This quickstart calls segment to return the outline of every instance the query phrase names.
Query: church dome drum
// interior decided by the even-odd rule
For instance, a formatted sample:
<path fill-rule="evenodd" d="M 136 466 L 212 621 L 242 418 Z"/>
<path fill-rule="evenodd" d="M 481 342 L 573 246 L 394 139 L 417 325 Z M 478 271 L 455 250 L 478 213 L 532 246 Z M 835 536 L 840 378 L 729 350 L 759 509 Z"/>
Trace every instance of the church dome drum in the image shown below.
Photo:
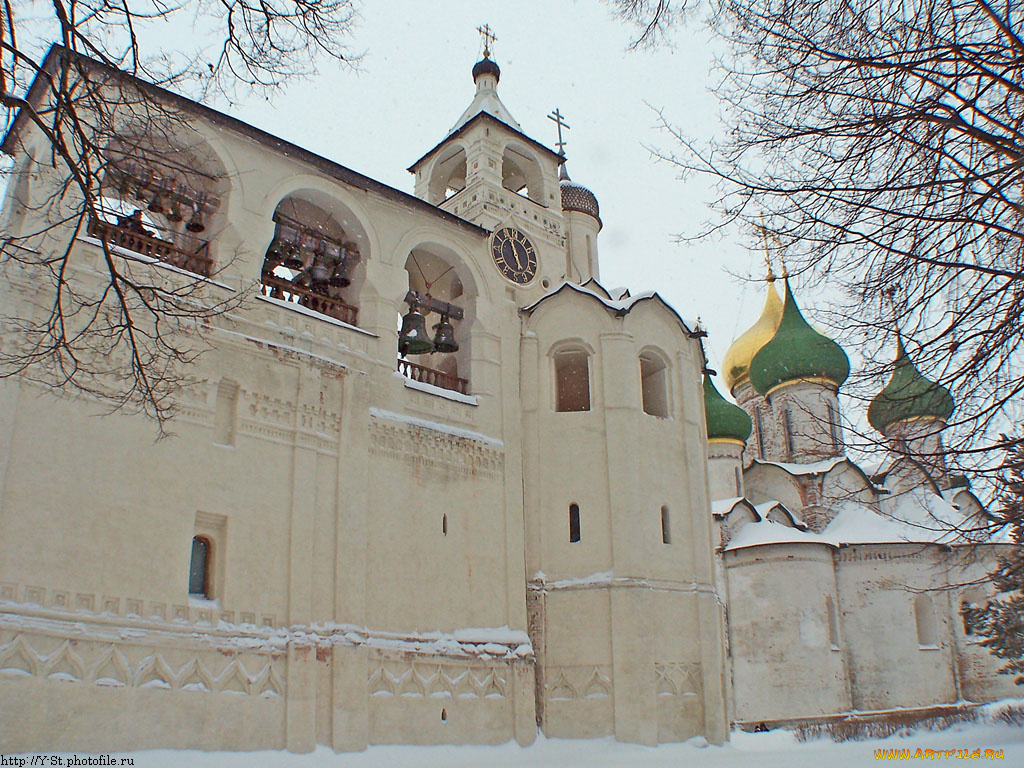
<path fill-rule="evenodd" d="M 837 343 L 815 330 L 802 316 L 787 279 L 785 300 L 781 319 L 774 335 L 753 357 L 750 364 L 749 373 L 751 383 L 759 394 L 766 395 L 771 389 L 782 384 L 809 379 L 823 379 L 838 386 L 846 380 L 850 371 L 849 358 Z"/>
<path fill-rule="evenodd" d="M 945 387 L 923 376 L 908 356 L 901 339 L 897 339 L 897 355 L 891 377 L 885 387 L 870 402 L 867 415 L 869 423 L 883 435 L 889 427 L 899 422 L 921 418 L 948 419 L 955 407 L 953 398 Z"/>

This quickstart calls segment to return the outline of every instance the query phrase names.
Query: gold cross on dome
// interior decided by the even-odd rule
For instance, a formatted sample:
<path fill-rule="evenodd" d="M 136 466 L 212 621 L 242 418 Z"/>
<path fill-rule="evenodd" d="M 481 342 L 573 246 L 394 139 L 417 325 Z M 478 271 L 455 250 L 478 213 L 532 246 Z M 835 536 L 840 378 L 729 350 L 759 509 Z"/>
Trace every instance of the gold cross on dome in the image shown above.
<path fill-rule="evenodd" d="M 488 24 L 485 24 L 477 28 L 478 33 L 480 34 L 484 42 L 483 55 L 487 59 L 490 55 L 490 48 L 497 39 Z"/>
<path fill-rule="evenodd" d="M 563 139 L 562 131 L 563 127 L 568 131 L 572 128 L 564 121 L 564 117 L 556 106 L 556 109 L 546 117 L 554 122 L 555 122 L 558 127 L 558 140 L 556 143 L 556 148 L 558 146 L 559 154 L 564 155 L 564 147 L 566 143 Z"/>

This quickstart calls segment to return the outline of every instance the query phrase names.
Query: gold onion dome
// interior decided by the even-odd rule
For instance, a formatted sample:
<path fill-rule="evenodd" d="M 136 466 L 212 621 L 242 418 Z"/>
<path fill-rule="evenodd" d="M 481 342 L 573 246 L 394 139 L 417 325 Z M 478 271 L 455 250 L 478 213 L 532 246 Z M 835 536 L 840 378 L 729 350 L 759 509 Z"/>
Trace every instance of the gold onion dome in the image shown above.
<path fill-rule="evenodd" d="M 735 440 L 746 442 L 752 432 L 752 421 L 748 414 L 742 409 L 734 404 L 729 402 L 720 394 L 709 376 L 705 374 L 703 382 L 703 391 L 707 432 L 709 440 L 724 439 Z"/>
<path fill-rule="evenodd" d="M 723 381 L 730 392 L 748 375 L 750 364 L 755 354 L 774 336 L 782 317 L 783 305 L 774 284 L 774 275 L 769 274 L 767 295 L 760 318 L 730 346 L 722 361 Z"/>
<path fill-rule="evenodd" d="M 750 363 L 749 372 L 750 382 L 759 394 L 764 395 L 777 386 L 798 381 L 819 379 L 829 382 L 838 387 L 846 380 L 850 371 L 849 359 L 843 349 L 834 341 L 811 327 L 801 313 L 787 279 L 786 284 L 786 296 L 781 320 L 773 337 L 757 351 Z"/>
<path fill-rule="evenodd" d="M 910 359 L 899 336 L 897 342 L 897 355 L 893 365 L 893 372 L 885 388 L 872 399 L 867 414 L 869 423 L 883 435 L 889 427 L 899 422 L 925 418 L 947 420 L 952 413 L 955 406 L 953 398 L 945 387 L 923 376 Z"/>

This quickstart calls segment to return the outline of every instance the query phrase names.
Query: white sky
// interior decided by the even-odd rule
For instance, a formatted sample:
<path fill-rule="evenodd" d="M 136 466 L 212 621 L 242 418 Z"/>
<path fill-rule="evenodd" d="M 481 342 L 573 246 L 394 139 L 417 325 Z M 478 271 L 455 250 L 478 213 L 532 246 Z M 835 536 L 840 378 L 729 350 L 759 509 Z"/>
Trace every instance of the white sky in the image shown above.
<path fill-rule="evenodd" d="M 654 161 L 645 146 L 671 147 L 671 138 L 657 129 L 652 104 L 693 132 L 709 135 L 717 129 L 716 100 L 709 92 L 711 56 L 699 23 L 679 31 L 673 45 L 655 51 L 627 52 L 632 29 L 613 18 L 602 0 L 559 1 L 519 0 L 515 2 L 391 0 L 365 3 L 353 46 L 366 53 L 359 73 L 324 64 L 318 77 L 295 83 L 267 101 L 260 97 L 230 109 L 234 116 L 401 190 L 412 192 L 412 176 L 404 169 L 444 137 L 475 94 L 470 68 L 481 56 L 476 27 L 487 22 L 499 37 L 492 55 L 503 70 L 498 94 L 528 135 L 553 149 L 557 130 L 545 116 L 558 106 L 572 128 L 567 135 L 568 169 L 573 179 L 593 189 L 599 200 L 604 228 L 598 240 L 602 282 L 609 287 L 623 285 L 635 292 L 655 289 L 686 318 L 701 316 L 709 330 L 708 354 L 715 369 L 732 339 L 755 321 L 763 302 L 763 285 L 743 284 L 725 271 L 763 276 L 762 253 L 718 240 L 697 245 L 677 245 L 674 234 L 696 231 L 709 214 L 704 202 L 710 193 L 699 178 L 680 182 L 672 166 Z"/>

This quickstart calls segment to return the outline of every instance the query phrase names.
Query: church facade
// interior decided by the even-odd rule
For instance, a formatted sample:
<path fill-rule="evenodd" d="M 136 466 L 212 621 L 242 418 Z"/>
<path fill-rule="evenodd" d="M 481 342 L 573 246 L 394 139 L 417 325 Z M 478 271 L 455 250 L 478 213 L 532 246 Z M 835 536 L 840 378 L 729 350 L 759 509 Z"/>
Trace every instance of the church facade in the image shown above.
<path fill-rule="evenodd" d="M 824 344 L 779 341 L 801 318 L 793 297 L 768 306 L 731 389 L 744 410 L 725 401 L 704 376 L 703 332 L 653 293 L 610 292 L 599 283 L 597 198 L 567 175 L 564 157 L 525 135 L 498 96 L 499 67 L 487 56 L 473 68 L 474 99 L 446 136 L 411 166 L 415 195 L 403 193 L 222 114 L 57 48 L 48 57 L 49 72 L 66 56 L 96 85 L 136 90 L 177 117 L 158 138 L 132 133 L 132 120 L 106 144 L 101 213 L 78 229 L 52 223 L 73 200 L 52 195 L 62 182 L 39 132 L 21 115 L 2 145 L 16 166 L 2 215 L 6 246 L 44 255 L 71 241 L 68 277 L 84 295 L 102 284 L 106 260 L 164 286 L 195 286 L 204 301 L 231 301 L 209 323 L 167 437 L 154 443 L 153 422 L 23 375 L 0 383 L 0 708 L 0 739 L 10 751 L 156 748 L 354 750 L 381 743 L 532 743 L 539 728 L 550 737 L 614 737 L 647 745 L 699 736 L 721 744 L 732 721 L 782 721 L 842 712 L 994 698 L 1008 686 L 961 628 L 956 600 L 934 598 L 939 569 L 958 550 L 941 537 L 902 536 L 889 499 L 921 496 L 947 522 L 985 512 L 935 465 L 908 459 L 870 477 L 843 456 L 837 396 L 845 354 Z M 2 302 L 6 316 L 37 317 L 53 291 L 26 259 L 5 260 Z M 926 390 L 927 414 L 904 414 L 901 397 L 879 403 L 904 446 L 932 445 L 948 411 Z M 784 381 L 771 379 L 780 366 L 755 365 L 776 343 L 775 359 L 810 349 L 808 369 Z M 885 633 L 896 628 L 919 643 L 890 647 Z M 884 536 L 857 521 L 868 513 L 891 526 Z"/>

